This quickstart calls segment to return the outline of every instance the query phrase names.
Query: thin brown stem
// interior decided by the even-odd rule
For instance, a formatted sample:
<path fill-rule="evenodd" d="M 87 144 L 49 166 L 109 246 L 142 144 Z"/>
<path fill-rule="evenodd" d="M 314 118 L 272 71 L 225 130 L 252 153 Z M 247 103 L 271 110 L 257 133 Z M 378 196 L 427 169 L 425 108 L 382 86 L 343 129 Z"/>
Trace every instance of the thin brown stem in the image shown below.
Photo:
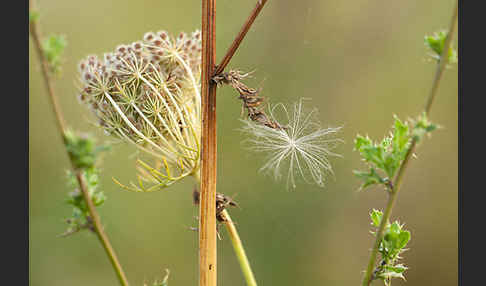
<path fill-rule="evenodd" d="M 68 155 L 72 168 L 75 172 L 77 181 L 88 209 L 89 215 L 92 220 L 95 231 L 113 267 L 119 280 L 121 285 L 128 286 L 129 284 L 124 272 L 111 245 L 107 236 L 104 231 L 98 214 L 90 196 L 85 180 L 81 171 L 76 169 L 68 152 Z M 37 52 L 40 63 L 42 67 L 42 74 L 49 97 L 52 104 L 59 132 L 65 142 L 66 125 L 63 114 L 54 91 L 52 83 L 52 79 L 49 71 L 47 59 L 45 57 L 42 49 L 41 38 L 36 21 L 30 21 L 30 32 L 33 39 L 35 48 Z M 33 1 L 29 1 L 29 10 L 34 12 Z"/>
<path fill-rule="evenodd" d="M 217 286 L 217 253 L 216 242 L 217 238 L 216 231 L 216 162 L 217 155 L 216 120 L 216 91 L 217 85 L 211 81 L 214 70 L 214 66 L 216 53 L 215 48 L 215 0 L 202 0 L 202 65 L 201 86 L 202 108 L 201 165 L 201 174 L 199 224 L 199 286 Z"/>
<path fill-rule="evenodd" d="M 414 153 L 417 142 L 415 138 L 412 141 L 410 146 L 394 180 L 393 184 L 393 189 L 390 191 L 387 205 L 383 214 L 381 222 L 377 232 L 376 237 L 367 268 L 362 284 L 364 286 L 370 285 L 373 280 L 372 276 L 380 243 L 382 239 L 385 227 L 391 216 L 392 211 L 403 180 L 405 171 L 408 166 L 413 153 Z M 458 9 L 458 0 L 457 0 L 452 17 L 447 37 L 443 49 L 436 71 L 429 96 L 424 110 L 427 116 L 429 114 L 436 95 L 442 74 L 448 62 L 449 51 L 457 21 Z"/>
<path fill-rule="evenodd" d="M 93 224 L 96 233 L 114 269 L 119 280 L 121 285 L 128 286 L 129 284 L 125 274 L 113 248 L 111 245 L 107 236 L 103 229 L 100 218 L 93 203 L 91 198 L 82 172 L 77 170 L 76 177 L 83 195 L 84 200 L 87 206 L 89 214 Z"/>
<path fill-rule="evenodd" d="M 214 75 L 217 75 L 224 71 L 224 70 L 237 50 L 253 23 L 256 18 L 268 0 L 258 0 L 255 7 L 243 25 L 241 29 L 224 56 L 220 63 L 217 67 Z"/>
<path fill-rule="evenodd" d="M 56 123 L 62 135 L 66 130 L 66 126 L 64 118 L 57 98 L 54 93 L 52 82 L 50 76 L 48 62 L 44 55 L 42 48 L 42 44 L 40 38 L 40 34 L 39 29 L 37 25 L 37 21 L 30 21 L 30 33 L 34 42 L 34 46 L 38 55 L 41 66 L 43 78 L 53 109 L 54 113 L 56 117 Z M 34 11 L 34 5 L 33 1 L 29 1 L 29 5 L 30 11 Z"/>
<path fill-rule="evenodd" d="M 450 25 L 449 31 L 446 39 L 444 44 L 444 48 L 438 65 L 437 66 L 437 71 L 436 71 L 433 83 L 425 108 L 425 112 L 428 114 L 431 108 L 438 90 L 439 84 L 446 66 L 448 62 L 449 50 L 452 40 L 456 25 L 458 14 L 458 3 L 456 3 Z"/>

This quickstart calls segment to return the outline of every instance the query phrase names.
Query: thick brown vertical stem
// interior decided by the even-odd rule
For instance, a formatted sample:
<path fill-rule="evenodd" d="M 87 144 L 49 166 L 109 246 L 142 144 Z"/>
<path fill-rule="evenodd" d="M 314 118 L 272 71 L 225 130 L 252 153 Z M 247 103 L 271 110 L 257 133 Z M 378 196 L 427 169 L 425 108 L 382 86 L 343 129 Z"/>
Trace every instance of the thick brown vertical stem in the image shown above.
<path fill-rule="evenodd" d="M 201 85 L 202 107 L 202 127 L 201 146 L 202 150 L 201 159 L 201 187 L 199 221 L 199 286 L 217 286 L 217 280 L 216 217 L 216 180 L 217 168 L 216 164 L 217 154 L 216 125 L 216 85 L 211 80 L 214 71 L 216 51 L 215 50 L 215 0 L 202 0 L 202 72 Z"/>

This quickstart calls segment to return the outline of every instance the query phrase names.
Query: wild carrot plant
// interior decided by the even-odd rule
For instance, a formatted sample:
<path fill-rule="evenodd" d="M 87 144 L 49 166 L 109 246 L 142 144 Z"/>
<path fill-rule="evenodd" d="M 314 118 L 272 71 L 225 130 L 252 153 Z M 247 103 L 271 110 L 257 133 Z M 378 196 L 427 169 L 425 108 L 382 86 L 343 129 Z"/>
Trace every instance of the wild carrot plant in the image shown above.
<path fill-rule="evenodd" d="M 202 27 L 189 34 L 182 32 L 176 35 L 163 30 L 145 33 L 141 39 L 128 44 L 121 44 L 102 56 L 88 55 L 78 64 L 78 98 L 95 116 L 99 127 L 108 135 L 133 146 L 143 154 L 137 161 L 137 182 L 126 183 L 119 179 L 113 179 L 122 189 L 138 192 L 152 192 L 168 188 L 186 178 L 192 178 L 200 187 L 194 191 L 194 201 L 199 207 L 199 286 L 216 286 L 217 263 L 216 259 L 217 223 L 222 223 L 226 228 L 247 285 L 256 286 L 257 282 L 240 238 L 227 207 L 238 205 L 232 199 L 216 191 L 217 155 L 216 124 L 216 93 L 218 86 L 227 85 L 235 90 L 246 113 L 240 129 L 246 137 L 246 145 L 252 150 L 267 157 L 260 170 L 278 180 L 284 178 L 289 188 L 296 188 L 298 180 L 324 187 L 328 175 L 334 175 L 330 159 L 341 156 L 332 150 L 343 141 L 336 136 L 342 127 L 326 127 L 317 119 L 318 109 L 306 109 L 306 98 L 297 99 L 293 104 L 273 103 L 266 105 L 259 89 L 248 87 L 243 80 L 250 75 L 235 69 L 224 71 L 267 0 L 259 0 L 220 63 L 216 66 L 215 51 L 215 0 L 202 0 Z M 436 77 L 424 112 L 414 120 L 403 121 L 395 117 L 392 133 L 377 143 L 366 136 L 356 136 L 355 147 L 369 167 L 366 171 L 354 171 L 364 181 L 362 188 L 378 185 L 384 188 L 389 200 L 384 212 L 374 209 L 370 214 L 375 242 L 362 285 L 369 285 L 373 280 L 382 279 L 388 286 L 395 277 L 403 278 L 407 267 L 399 261 L 412 235 L 399 221 L 390 222 L 391 212 L 403 179 L 403 174 L 416 147 L 423 137 L 437 128 L 428 118 L 442 73 L 447 64 L 456 62 L 457 54 L 450 46 L 457 14 L 457 7 L 448 32 L 442 31 L 424 39 L 437 63 Z M 69 227 L 64 236 L 88 229 L 97 235 L 111 262 L 121 285 L 128 285 L 128 281 L 101 224 L 96 208 L 105 203 L 105 197 L 98 185 L 98 156 L 106 147 L 96 145 L 92 137 L 68 130 L 52 85 L 54 75 L 60 74 L 66 38 L 59 36 L 52 36 L 42 42 L 38 29 L 39 14 L 30 3 L 30 30 L 40 61 L 45 82 L 72 169 L 69 173 L 71 191 L 68 202 L 73 208 L 73 216 L 67 220 Z M 167 286 L 169 271 L 163 280 L 153 282 L 153 286 Z M 375 264 L 378 253 L 381 261 Z"/>

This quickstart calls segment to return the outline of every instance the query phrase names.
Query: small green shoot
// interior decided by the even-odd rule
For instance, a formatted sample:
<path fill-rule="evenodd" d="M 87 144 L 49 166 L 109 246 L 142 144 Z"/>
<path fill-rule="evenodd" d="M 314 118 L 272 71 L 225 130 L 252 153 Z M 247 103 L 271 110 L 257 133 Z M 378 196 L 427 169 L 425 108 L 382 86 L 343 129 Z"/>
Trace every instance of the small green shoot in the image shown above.
<path fill-rule="evenodd" d="M 90 137 L 85 135 L 83 136 L 78 135 L 71 131 L 65 132 L 65 144 L 77 172 L 81 172 L 82 176 L 84 177 L 89 195 L 95 207 L 101 206 L 105 202 L 106 198 L 103 192 L 98 190 L 99 179 L 98 175 L 99 171 L 95 165 L 99 152 L 107 150 L 109 146 L 96 146 L 94 140 Z M 83 229 L 90 229 L 94 231 L 94 229 L 87 205 L 81 192 L 74 172 L 68 171 L 69 185 L 73 191 L 69 193 L 67 203 L 73 207 L 72 216 L 65 221 L 69 224 L 67 231 L 61 236 L 66 236 L 70 234 L 78 232 Z"/>
<path fill-rule="evenodd" d="M 47 60 L 50 69 L 52 73 L 59 73 L 61 68 L 61 58 L 64 50 L 67 44 L 65 37 L 61 35 L 52 35 L 45 39 L 42 46 L 45 57 Z"/>
<path fill-rule="evenodd" d="M 40 15 L 41 14 L 37 11 L 29 11 L 29 21 L 31 22 L 35 22 L 39 19 Z"/>
<path fill-rule="evenodd" d="M 431 123 L 428 119 L 426 113 L 424 112 L 423 114 L 419 116 L 417 120 L 412 123 L 414 123 L 414 127 L 412 133 L 413 138 L 418 142 L 420 141 L 422 137 L 426 134 L 430 135 L 430 133 L 440 127 L 435 124 Z"/>
<path fill-rule="evenodd" d="M 368 171 L 353 171 L 356 176 L 364 181 L 360 188 L 361 189 L 374 185 L 383 185 L 388 189 L 392 189 L 391 182 L 407 153 L 413 137 L 417 142 L 426 134 L 436 129 L 437 126 L 429 122 L 424 113 L 417 120 L 412 122 L 412 128 L 410 128 L 408 122 L 402 122 L 398 117 L 394 117 L 393 131 L 389 136 L 384 138 L 381 142 L 374 142 L 367 136 L 358 135 L 355 140 L 355 150 L 359 151 L 363 159 L 369 166 Z"/>
<path fill-rule="evenodd" d="M 97 146 L 92 138 L 88 136 L 81 136 L 76 134 L 69 129 L 64 135 L 66 147 L 75 167 L 78 169 L 86 169 L 93 168 L 95 164 L 97 156 L 100 152 L 108 150 L 110 146 L 100 145 L 102 146 Z"/>
<path fill-rule="evenodd" d="M 447 32 L 445 31 L 438 31 L 440 32 L 436 32 L 432 35 L 426 35 L 424 39 L 425 44 L 432 52 L 431 57 L 438 61 L 439 61 L 443 51 L 446 38 L 447 38 Z M 453 64 L 453 63 L 457 63 L 457 51 L 452 47 L 450 47 L 448 57 L 448 63 Z"/>

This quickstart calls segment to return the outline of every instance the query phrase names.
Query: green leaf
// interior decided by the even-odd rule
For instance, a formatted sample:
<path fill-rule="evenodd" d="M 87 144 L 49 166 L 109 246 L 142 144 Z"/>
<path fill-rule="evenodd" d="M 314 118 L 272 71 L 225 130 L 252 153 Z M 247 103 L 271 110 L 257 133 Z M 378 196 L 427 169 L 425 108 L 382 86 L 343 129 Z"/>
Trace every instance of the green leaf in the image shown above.
<path fill-rule="evenodd" d="M 40 16 L 40 13 L 37 11 L 29 11 L 29 20 L 30 22 L 34 22 L 38 20 Z"/>
<path fill-rule="evenodd" d="M 361 186 L 361 190 L 371 185 L 378 184 L 383 184 L 387 181 L 386 180 L 380 177 L 378 173 L 372 168 L 371 167 L 369 172 L 359 171 L 354 170 L 353 172 L 355 176 L 356 176 L 364 180 L 364 182 Z"/>
<path fill-rule="evenodd" d="M 397 241 L 397 248 L 402 249 L 405 247 L 411 238 L 411 235 L 409 231 L 404 231 L 402 230 L 398 236 Z"/>
<path fill-rule="evenodd" d="M 99 206 L 103 204 L 106 199 L 106 197 L 104 193 L 102 192 L 96 192 L 92 197 L 93 204 L 96 206 Z"/>
<path fill-rule="evenodd" d="M 392 152 L 396 154 L 400 154 L 406 152 L 406 148 L 408 144 L 410 138 L 409 137 L 409 129 L 408 124 L 404 123 L 401 122 L 399 118 L 395 116 L 393 139 L 392 148 L 393 148 Z"/>
<path fill-rule="evenodd" d="M 65 37 L 61 35 L 51 35 L 46 39 L 44 40 L 43 45 L 43 51 L 52 72 L 58 72 L 60 68 L 61 58 L 63 52 L 67 44 Z"/>
<path fill-rule="evenodd" d="M 105 194 L 101 191 L 97 191 L 99 183 L 98 169 L 95 166 L 98 153 L 107 149 L 107 146 L 96 146 L 93 138 L 89 136 L 84 136 L 78 135 L 69 129 L 65 134 L 64 141 L 71 160 L 76 169 L 76 173 L 80 172 L 84 178 L 86 183 L 86 188 L 91 200 L 95 207 L 99 207 L 105 202 L 106 198 Z M 77 178 L 72 171 L 68 171 L 69 184 L 74 189 L 68 196 L 67 203 L 73 206 L 73 211 L 72 218 L 68 219 L 71 223 L 67 233 L 72 233 L 73 229 L 77 232 L 82 229 L 88 229 L 91 223 L 88 219 L 89 214 L 86 202 L 83 195 L 79 189 Z"/>
<path fill-rule="evenodd" d="M 384 167 L 385 153 L 385 149 L 381 146 L 366 146 L 368 147 L 364 147 L 361 149 L 361 153 L 365 161 L 373 163 L 378 168 L 383 169 Z"/>
<path fill-rule="evenodd" d="M 65 141 L 66 147 L 68 151 L 72 161 L 76 168 L 81 169 L 87 170 L 93 168 L 96 161 L 97 156 L 99 152 L 109 149 L 109 146 L 96 146 L 94 141 L 95 140 L 88 136 L 80 136 L 69 130 L 65 133 Z M 91 175 L 96 175 L 89 173 L 87 179 L 97 180 L 97 177 L 90 178 Z"/>
<path fill-rule="evenodd" d="M 370 138 L 361 136 L 362 135 L 357 135 L 356 139 L 355 140 L 355 149 L 361 152 L 362 148 L 367 147 L 368 147 L 372 146 L 372 142 Z"/>
<path fill-rule="evenodd" d="M 448 63 L 453 64 L 457 63 L 458 62 L 457 51 L 455 49 L 451 48 L 450 48 L 448 57 L 449 59 Z"/>
<path fill-rule="evenodd" d="M 361 136 L 362 135 L 357 135 L 355 142 L 355 150 L 358 150 L 365 161 L 370 162 L 376 165 L 376 167 L 382 169 L 383 167 L 383 163 L 385 151 L 385 148 L 381 145 L 376 146 L 371 140 L 370 138 Z"/>
<path fill-rule="evenodd" d="M 75 190 L 69 193 L 69 196 L 67 200 L 67 203 L 75 207 L 80 208 L 81 204 L 83 200 L 83 197 L 79 189 L 75 189 Z"/>
<path fill-rule="evenodd" d="M 394 129 L 392 136 L 385 137 L 379 144 L 374 144 L 370 138 L 358 135 L 355 140 L 355 149 L 359 151 L 363 159 L 367 162 L 372 164 L 377 169 L 384 171 L 389 178 L 392 178 L 400 165 L 405 155 L 409 145 L 410 137 L 408 124 L 401 121 L 395 116 Z M 371 174 L 372 172 L 376 173 L 373 169 L 367 176 L 366 173 L 358 173 L 358 175 L 365 179 L 365 186 L 380 183 L 384 183 L 387 181 L 379 176 L 375 176 Z"/>
<path fill-rule="evenodd" d="M 406 270 L 408 269 L 408 268 L 401 264 L 396 264 L 398 265 L 392 266 L 385 265 L 384 268 L 385 271 L 393 272 L 398 273 L 402 273 Z"/>
<path fill-rule="evenodd" d="M 437 125 L 434 124 L 429 121 L 425 112 L 423 114 L 419 116 L 415 123 L 412 133 L 414 138 L 416 141 L 420 141 L 422 137 L 426 134 L 431 132 L 437 129 Z"/>
<path fill-rule="evenodd" d="M 372 225 L 376 227 L 379 227 L 383 214 L 381 211 L 374 209 L 373 210 L 370 214 L 370 217 L 372 221 Z"/>
<path fill-rule="evenodd" d="M 439 31 L 430 36 L 425 36 L 424 40 L 425 44 L 433 53 L 431 56 L 438 61 L 440 58 L 444 49 L 445 41 L 447 37 L 448 32 L 444 31 Z M 449 48 L 448 57 L 448 63 L 457 63 L 457 53 L 455 49 L 451 47 Z"/>
<path fill-rule="evenodd" d="M 398 236 L 399 235 L 401 231 L 401 227 L 399 223 L 396 220 L 395 222 L 391 224 L 389 229 L 390 233 L 391 233 L 395 236 Z"/>
<path fill-rule="evenodd" d="M 395 156 L 392 154 L 387 154 L 383 163 L 383 169 L 387 175 L 388 177 L 393 178 L 394 175 L 400 164 L 401 160 L 398 158 L 396 158 L 400 156 Z"/>
<path fill-rule="evenodd" d="M 447 34 L 445 31 L 439 31 L 430 36 L 426 35 L 424 39 L 425 41 L 425 45 L 433 51 L 436 55 L 440 56 L 441 55 L 443 50 L 444 44 Z"/>

